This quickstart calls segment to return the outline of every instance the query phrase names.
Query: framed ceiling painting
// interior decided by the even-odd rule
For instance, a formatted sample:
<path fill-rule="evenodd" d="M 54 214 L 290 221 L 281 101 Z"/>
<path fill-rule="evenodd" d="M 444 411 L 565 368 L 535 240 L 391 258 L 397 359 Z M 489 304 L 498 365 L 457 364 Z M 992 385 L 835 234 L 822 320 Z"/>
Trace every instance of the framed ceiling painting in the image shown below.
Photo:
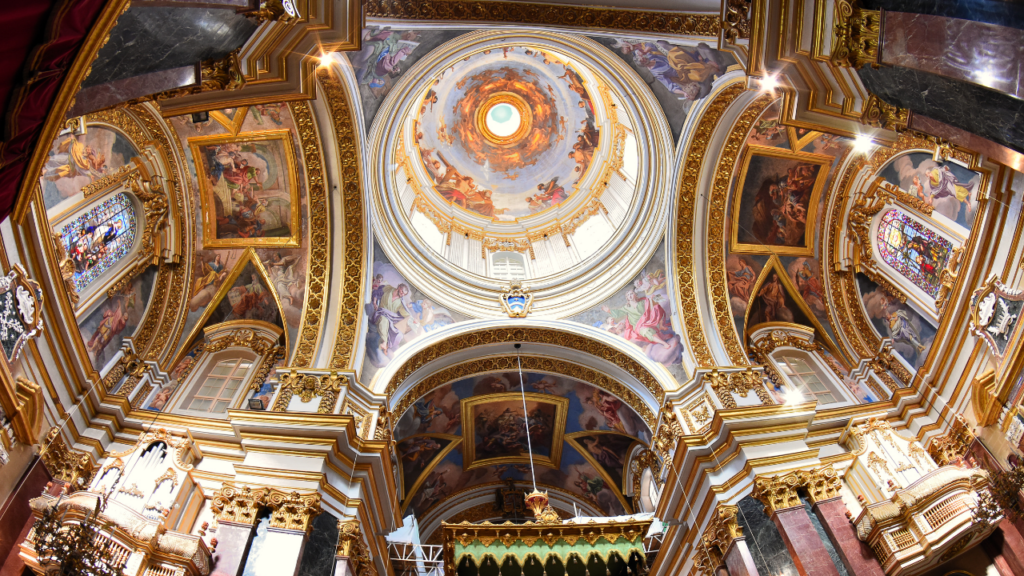
<path fill-rule="evenodd" d="M 731 242 L 731 251 L 738 253 L 759 253 L 800 256 L 813 256 L 814 223 L 820 196 L 828 177 L 829 168 L 834 159 L 827 155 L 791 151 L 784 148 L 749 146 L 744 153 L 733 203 Z"/>
<path fill-rule="evenodd" d="M 296 171 L 296 161 L 290 130 L 277 130 L 237 135 L 196 138 L 189 141 L 197 172 L 203 216 L 203 244 L 205 249 L 250 246 L 298 247 L 300 232 L 300 200 Z"/>
<path fill-rule="evenodd" d="M 569 402 L 567 397 L 536 393 L 525 393 L 526 411 L 530 415 L 529 440 L 526 431 L 522 394 L 514 392 L 471 397 L 461 400 L 464 446 L 464 469 L 508 463 L 529 464 L 531 446 L 534 465 L 545 466 L 558 469 L 560 464 L 566 418 Z"/>

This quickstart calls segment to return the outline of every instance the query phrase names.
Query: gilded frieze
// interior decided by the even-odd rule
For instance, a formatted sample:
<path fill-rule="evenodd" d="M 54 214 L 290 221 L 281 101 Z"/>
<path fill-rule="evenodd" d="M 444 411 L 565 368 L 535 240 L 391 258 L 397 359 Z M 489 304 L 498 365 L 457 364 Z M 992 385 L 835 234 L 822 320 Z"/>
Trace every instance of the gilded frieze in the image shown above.
<path fill-rule="evenodd" d="M 307 177 L 309 245 L 308 267 L 306 275 L 306 299 L 303 309 L 303 316 L 295 349 L 291 362 L 292 367 L 309 367 L 315 356 L 323 327 L 323 316 L 327 309 L 326 286 L 330 271 L 328 264 L 330 259 L 329 202 L 322 153 L 315 123 L 309 105 L 303 102 L 289 104 L 299 140 Z"/>
<path fill-rule="evenodd" d="M 695 226 L 695 206 L 698 194 L 697 186 L 711 139 L 721 117 L 731 103 L 745 91 L 742 81 L 728 85 L 719 93 L 709 105 L 697 126 L 687 152 L 687 158 L 680 181 L 677 218 L 676 251 L 677 286 L 680 298 L 680 315 L 686 327 L 686 333 L 699 366 L 712 366 L 716 364 L 707 340 L 700 317 L 694 273 L 694 259 L 693 232 Z M 727 295 L 723 293 L 723 298 L 728 299 Z"/>
<path fill-rule="evenodd" d="M 725 222 L 728 210 L 727 203 L 734 170 L 738 156 L 743 148 L 752 124 L 775 99 L 774 93 L 763 93 L 747 107 L 736 121 L 723 147 L 710 191 L 708 205 L 707 259 L 708 291 L 711 296 L 719 338 L 729 355 L 731 363 L 738 366 L 747 365 L 749 361 L 743 349 L 743 343 L 737 334 L 727 284 L 725 257 Z M 738 182 L 737 187 L 743 184 Z"/>
<path fill-rule="evenodd" d="M 341 164 L 341 201 L 344 217 L 344 252 L 341 287 L 338 297 L 339 320 L 330 367 L 334 369 L 352 368 L 353 354 L 358 344 L 357 340 L 359 320 L 361 309 L 361 285 L 365 264 L 365 236 L 363 220 L 362 191 L 359 178 L 359 160 L 357 139 L 347 95 L 339 80 L 327 70 L 319 70 L 317 75 L 331 115 L 339 160 Z"/>
<path fill-rule="evenodd" d="M 602 7 L 555 5 L 524 2 L 500 1 L 467 3 L 456 0 L 403 1 L 399 0 L 370 0 L 364 6 L 366 18 L 413 20 L 430 20 L 472 22 L 495 22 L 517 24 L 576 27 L 584 29 L 599 28 L 680 35 L 717 37 L 721 26 L 718 14 L 693 14 L 616 9 Z"/>

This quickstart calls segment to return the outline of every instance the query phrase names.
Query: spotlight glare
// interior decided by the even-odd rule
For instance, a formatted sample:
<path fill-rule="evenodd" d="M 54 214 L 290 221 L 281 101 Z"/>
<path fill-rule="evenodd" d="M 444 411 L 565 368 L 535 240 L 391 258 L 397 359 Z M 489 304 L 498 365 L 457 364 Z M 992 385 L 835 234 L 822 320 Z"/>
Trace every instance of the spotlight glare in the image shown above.
<path fill-rule="evenodd" d="M 794 389 L 789 389 L 784 393 L 785 401 L 785 405 L 792 405 L 801 403 L 804 401 L 804 397 L 802 393 L 798 390 Z"/>
<path fill-rule="evenodd" d="M 859 153 L 867 153 L 872 149 L 873 145 L 872 139 L 868 136 L 864 134 L 858 134 L 855 139 L 854 146 L 854 150 Z"/>
<path fill-rule="evenodd" d="M 766 76 L 761 83 L 762 90 L 772 92 L 774 92 L 778 86 L 778 84 L 776 76 Z"/>

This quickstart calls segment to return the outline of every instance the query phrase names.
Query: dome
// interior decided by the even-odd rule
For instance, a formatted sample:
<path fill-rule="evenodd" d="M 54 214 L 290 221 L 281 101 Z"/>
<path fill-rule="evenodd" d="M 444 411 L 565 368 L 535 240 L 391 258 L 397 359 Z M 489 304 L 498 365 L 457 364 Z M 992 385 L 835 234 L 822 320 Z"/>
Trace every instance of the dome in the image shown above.
<path fill-rule="evenodd" d="M 668 201 L 663 187 L 669 170 L 654 151 L 671 149 L 671 135 L 655 103 L 628 96 L 637 90 L 635 74 L 603 46 L 583 38 L 551 33 L 476 32 L 464 35 L 434 50 L 404 74 L 378 113 L 370 134 L 370 186 L 381 186 L 374 205 L 379 241 L 401 270 L 425 287 L 465 294 L 463 312 L 476 316 L 494 315 L 494 294 L 510 281 L 525 280 L 534 289 L 536 313 L 548 308 L 564 313 L 591 300 L 595 282 L 572 284 L 611 254 L 635 253 L 637 263 L 648 259 L 665 224 L 656 210 Z M 623 278 L 637 273 L 622 271 Z"/>

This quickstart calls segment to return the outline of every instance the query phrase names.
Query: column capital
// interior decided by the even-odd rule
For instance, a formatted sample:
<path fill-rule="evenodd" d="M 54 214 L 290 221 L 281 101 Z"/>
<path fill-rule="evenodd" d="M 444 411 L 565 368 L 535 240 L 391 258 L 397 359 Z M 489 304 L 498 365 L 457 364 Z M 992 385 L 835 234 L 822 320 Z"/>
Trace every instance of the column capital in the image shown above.
<path fill-rule="evenodd" d="M 713 512 L 712 517 L 702 536 L 702 540 L 707 548 L 716 548 L 719 556 L 724 558 L 730 546 L 735 539 L 743 537 L 743 530 L 737 522 L 738 507 L 733 505 L 719 504 Z"/>
<path fill-rule="evenodd" d="M 358 556 L 363 546 L 362 535 L 358 520 L 352 517 L 351 519 L 339 520 L 338 525 L 339 533 L 336 556 Z"/>
<path fill-rule="evenodd" d="M 764 504 L 766 513 L 770 515 L 780 510 L 801 506 L 797 490 L 801 488 L 806 489 L 809 499 L 812 504 L 832 498 L 838 497 L 842 486 L 839 476 L 831 465 L 827 465 L 807 471 L 800 470 L 781 475 L 769 477 L 765 476 L 756 476 L 754 482 L 754 489 L 751 495 Z"/>
<path fill-rule="evenodd" d="M 270 527 L 274 528 L 308 532 L 313 518 L 321 513 L 320 501 L 321 497 L 318 492 L 300 493 L 296 491 L 288 492 L 272 488 L 268 492 L 266 504 L 271 510 Z"/>
<path fill-rule="evenodd" d="M 211 508 L 216 515 L 218 522 L 231 522 L 239 524 L 253 525 L 256 521 L 259 509 L 266 505 L 266 499 L 269 492 L 268 488 L 255 488 L 248 486 L 239 486 L 229 482 L 225 482 L 220 489 L 214 492 Z"/>

